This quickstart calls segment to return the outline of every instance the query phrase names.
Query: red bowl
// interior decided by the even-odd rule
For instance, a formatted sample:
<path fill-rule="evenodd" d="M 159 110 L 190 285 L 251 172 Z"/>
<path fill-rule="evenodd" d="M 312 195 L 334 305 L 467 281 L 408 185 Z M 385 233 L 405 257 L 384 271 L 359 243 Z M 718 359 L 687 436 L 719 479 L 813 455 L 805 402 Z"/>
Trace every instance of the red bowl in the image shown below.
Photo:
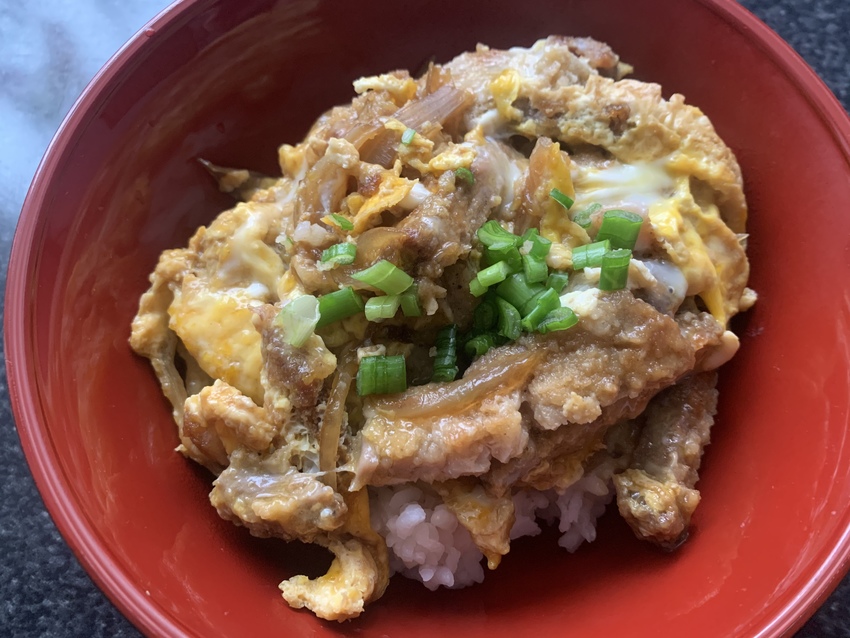
<path fill-rule="evenodd" d="M 161 635 L 226 636 L 300 635 L 431 636 L 603 635 L 776 636 L 797 629 L 847 571 L 850 552 L 850 451 L 848 424 L 850 328 L 850 121 L 825 86 L 787 45 L 732 0 L 607 0 L 604 9 L 589 0 L 430 2 L 409 6 L 383 0 L 367 3 L 187 0 L 167 10 L 122 49 L 84 92 L 54 139 L 30 189 L 15 238 L 6 293 L 5 337 L 10 391 L 24 450 L 49 511 L 82 563 L 120 609 L 144 632 Z M 642 79 L 659 81 L 667 93 L 680 92 L 708 114 L 741 161 L 751 207 L 750 252 L 759 303 L 737 322 L 742 351 L 722 374 L 720 413 L 699 485 L 703 495 L 691 540 L 674 555 L 662 555 L 633 539 L 617 516 L 603 519 L 598 541 L 571 556 L 559 550 L 552 535 L 519 543 L 481 587 L 432 593 L 396 578 L 385 596 L 356 621 L 336 626 L 288 608 L 277 592 L 278 581 L 326 559 L 309 548 L 256 539 L 220 519 L 206 501 L 212 477 L 173 451 L 177 440 L 167 407 L 147 362 L 133 355 L 127 344 L 130 322 L 160 250 L 183 244 L 195 228 L 229 205 L 195 161 L 199 157 L 230 165 L 273 170 L 278 143 L 297 141 L 323 109 L 351 98 L 351 79 L 391 68 L 417 69 L 432 56 L 443 61 L 481 41 L 497 47 L 524 44 L 551 33 L 587 34 L 611 43 Z"/>

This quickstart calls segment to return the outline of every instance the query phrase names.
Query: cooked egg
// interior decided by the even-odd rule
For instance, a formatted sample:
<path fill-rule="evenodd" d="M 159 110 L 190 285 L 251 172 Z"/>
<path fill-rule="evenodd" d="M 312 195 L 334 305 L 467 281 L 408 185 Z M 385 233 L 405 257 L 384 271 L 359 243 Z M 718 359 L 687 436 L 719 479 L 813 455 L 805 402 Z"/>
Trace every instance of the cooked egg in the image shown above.
<path fill-rule="evenodd" d="M 650 206 L 666 199 L 673 190 L 675 185 L 674 179 L 665 168 L 667 158 L 651 162 L 637 162 L 628 164 L 612 161 L 600 167 L 589 165 L 584 166 L 573 163 L 572 170 L 572 178 L 576 193 L 574 208 L 578 210 L 592 203 L 599 203 L 605 208 L 613 208 L 627 203 L 645 210 Z"/>
<path fill-rule="evenodd" d="M 277 302 L 279 285 L 284 276 L 284 265 L 275 249 L 265 242 L 268 237 L 277 235 L 274 221 L 279 214 L 279 207 L 252 202 L 240 204 L 220 216 L 207 229 L 203 229 L 191 240 L 200 257 L 197 272 L 186 273 L 179 286 L 175 286 L 174 300 L 169 309 L 170 325 L 203 370 L 213 378 L 220 378 L 261 404 L 263 395 L 260 379 L 262 363 L 260 336 L 253 324 L 254 308 L 259 304 Z"/>
<path fill-rule="evenodd" d="M 645 263 L 654 277 L 672 289 L 672 297 L 699 296 L 713 315 L 724 324 L 740 309 L 740 300 L 748 270 L 746 259 L 739 240 L 721 218 L 718 207 L 710 202 L 697 202 L 691 192 L 691 174 L 681 174 L 682 162 L 677 162 L 675 171 L 671 169 L 670 158 L 666 157 L 654 161 L 625 163 L 612 160 L 598 165 L 573 163 L 572 176 L 576 194 L 573 210 L 579 210 L 593 203 L 601 204 L 602 209 L 621 208 L 639 214 L 648 220 L 636 247 L 638 251 L 650 250 L 653 242 L 661 246 L 672 263 L 656 261 Z M 692 162 L 688 166 L 694 170 L 697 166 Z"/>

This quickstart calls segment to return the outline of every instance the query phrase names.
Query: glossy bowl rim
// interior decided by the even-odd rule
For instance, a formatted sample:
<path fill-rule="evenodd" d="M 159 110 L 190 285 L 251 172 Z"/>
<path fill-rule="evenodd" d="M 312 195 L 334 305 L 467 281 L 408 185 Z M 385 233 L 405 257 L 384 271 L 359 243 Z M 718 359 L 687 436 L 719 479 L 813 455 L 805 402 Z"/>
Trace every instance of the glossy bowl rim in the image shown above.
<path fill-rule="evenodd" d="M 61 534 L 91 578 L 126 617 L 143 632 L 153 635 L 176 636 L 188 635 L 188 627 L 153 601 L 133 580 L 74 499 L 69 482 L 56 461 L 56 454 L 41 406 L 40 387 L 29 364 L 32 336 L 31 312 L 32 302 L 28 294 L 32 271 L 37 265 L 38 255 L 33 249 L 43 204 L 58 166 L 75 142 L 80 125 L 84 123 L 92 105 L 108 99 L 112 83 L 121 77 L 136 55 L 149 39 L 150 30 L 159 31 L 206 0 L 176 0 L 145 25 L 112 56 L 88 84 L 63 120 L 39 164 L 21 210 L 10 255 L 5 296 L 4 343 L 9 394 L 16 426 L 27 462 L 46 507 Z M 717 14 L 722 20 L 755 44 L 804 96 L 827 128 L 850 165 L 850 117 L 827 86 L 794 49 L 764 23 L 735 0 L 692 0 Z M 850 528 L 848 524 L 828 555 L 790 601 L 756 628 L 755 637 L 780 636 L 798 630 L 835 588 L 850 568 Z"/>
<path fill-rule="evenodd" d="M 58 530 L 89 576 L 123 615 L 145 634 L 175 638 L 191 635 L 187 627 L 151 599 L 132 579 L 98 531 L 75 501 L 66 476 L 61 470 L 42 408 L 41 390 L 29 365 L 32 335 L 31 311 L 32 302 L 28 294 L 32 271 L 38 267 L 39 254 L 33 250 L 41 210 L 52 178 L 65 154 L 73 148 L 80 125 L 84 124 L 92 105 L 109 98 L 112 83 L 122 75 L 149 38 L 150 30 L 158 31 L 187 13 L 201 0 L 175 0 L 139 29 L 122 47 L 109 58 L 86 86 L 62 121 L 39 163 L 24 201 L 14 235 L 9 261 L 5 294 L 3 335 L 7 380 L 14 419 L 25 457 L 45 506 Z"/>

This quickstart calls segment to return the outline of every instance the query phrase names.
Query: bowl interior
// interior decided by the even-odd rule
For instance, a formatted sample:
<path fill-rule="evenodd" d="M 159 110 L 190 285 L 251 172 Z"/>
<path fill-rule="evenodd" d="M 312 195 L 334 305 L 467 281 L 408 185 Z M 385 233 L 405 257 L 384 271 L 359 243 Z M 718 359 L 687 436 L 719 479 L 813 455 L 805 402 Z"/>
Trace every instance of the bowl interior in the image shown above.
<path fill-rule="evenodd" d="M 592 2 L 540 0 L 531 3 L 430 1 L 350 3 L 197 0 L 171 10 L 125 50 L 82 100 L 55 142 L 27 200 L 12 257 L 6 312 L 10 384 L 23 443 L 44 499 L 69 542 L 101 585 L 140 628 L 160 634 L 223 635 L 514 636 L 533 628 L 540 635 L 577 634 L 656 636 L 662 623 L 665 633 L 695 636 L 774 635 L 799 624 L 845 569 L 850 522 L 847 431 L 850 336 L 850 177 L 847 117 L 792 52 L 731 2 L 665 0 Z M 703 496 L 691 540 L 674 555 L 663 555 L 636 541 L 616 515 L 602 519 L 598 541 L 571 556 L 558 549 L 553 533 L 516 543 L 503 565 L 476 588 L 434 592 L 395 578 L 385 595 L 358 620 L 337 627 L 289 609 L 277 594 L 277 582 L 301 571 L 316 575 L 329 559 L 314 548 L 256 539 L 220 519 L 206 501 L 212 476 L 174 452 L 177 441 L 170 413 L 147 362 L 133 355 L 127 344 L 129 325 L 160 250 L 184 244 L 195 228 L 229 206 L 195 159 L 272 172 L 279 142 L 297 142 L 322 110 L 350 99 L 353 78 L 396 68 L 420 69 L 431 58 L 442 62 L 482 41 L 494 47 L 525 45 L 551 33 L 589 35 L 610 43 L 641 79 L 660 82 L 667 95 L 678 91 L 707 114 L 741 161 L 751 210 L 749 249 L 758 304 L 735 322 L 743 343 L 740 354 L 723 370 L 719 413 L 698 486 Z"/>

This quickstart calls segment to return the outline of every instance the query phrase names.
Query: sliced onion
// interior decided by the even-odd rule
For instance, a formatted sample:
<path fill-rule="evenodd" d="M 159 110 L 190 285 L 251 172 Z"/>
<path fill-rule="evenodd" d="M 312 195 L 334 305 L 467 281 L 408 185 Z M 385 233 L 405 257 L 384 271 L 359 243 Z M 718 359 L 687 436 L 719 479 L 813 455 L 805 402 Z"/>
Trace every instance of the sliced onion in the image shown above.
<path fill-rule="evenodd" d="M 420 131 L 425 123 L 440 124 L 463 111 L 471 104 L 473 97 L 471 93 L 458 89 L 451 85 L 444 85 L 432 93 L 417 100 L 410 101 L 392 116 L 410 128 Z M 361 160 L 388 167 L 392 164 L 395 157 L 398 140 L 398 133 L 384 129 L 366 142 L 361 149 Z"/>
<path fill-rule="evenodd" d="M 355 265 L 359 266 L 372 264 L 383 259 L 403 266 L 401 252 L 404 245 L 409 238 L 403 231 L 394 227 L 376 227 L 363 232 L 357 239 L 357 254 Z"/>
<path fill-rule="evenodd" d="M 460 112 L 471 104 L 473 97 L 471 93 L 458 89 L 452 85 L 444 85 L 432 93 L 418 100 L 411 101 L 397 111 L 394 117 L 410 128 L 417 130 L 427 122 L 436 123 L 441 123 Z"/>
<path fill-rule="evenodd" d="M 521 347 L 493 351 L 493 355 L 479 360 L 468 370 L 462 379 L 447 383 L 431 383 L 410 389 L 402 394 L 374 400 L 372 404 L 377 411 L 386 415 L 399 418 L 414 417 L 425 417 L 448 413 L 453 414 L 460 413 L 494 393 L 504 394 L 524 385 L 544 355 L 541 351 L 531 351 Z"/>
<path fill-rule="evenodd" d="M 420 182 L 417 181 L 408 194 L 399 204 L 400 207 L 406 210 L 412 210 L 422 204 L 431 194 L 427 187 Z"/>
<path fill-rule="evenodd" d="M 338 456 L 339 441 L 345 409 L 346 400 L 357 368 L 357 362 L 356 351 L 349 346 L 340 356 L 338 366 L 332 384 L 321 425 L 318 439 L 319 453 L 319 470 L 324 473 L 324 483 L 336 490 L 336 468 Z"/>
<path fill-rule="evenodd" d="M 382 123 L 375 121 L 369 122 L 357 122 L 343 137 L 359 150 L 367 142 L 372 139 L 381 132 L 385 130 Z"/>

